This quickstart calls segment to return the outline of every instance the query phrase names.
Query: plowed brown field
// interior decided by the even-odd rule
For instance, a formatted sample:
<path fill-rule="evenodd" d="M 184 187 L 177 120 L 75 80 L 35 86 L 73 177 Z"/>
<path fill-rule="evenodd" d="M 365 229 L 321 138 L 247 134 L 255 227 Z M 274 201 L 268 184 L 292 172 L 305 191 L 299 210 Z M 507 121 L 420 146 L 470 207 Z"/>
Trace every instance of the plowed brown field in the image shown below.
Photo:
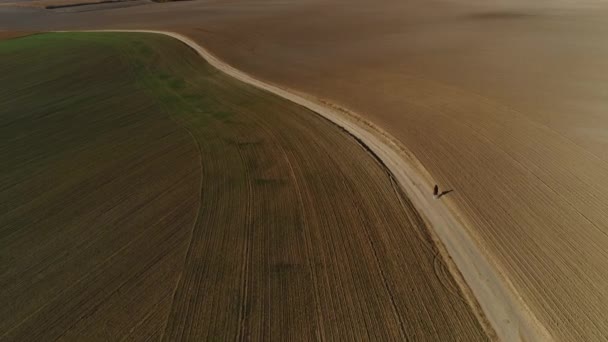
<path fill-rule="evenodd" d="M 515 294 L 555 339 L 575 341 L 602 340 L 608 335 L 608 323 L 605 312 L 608 302 L 608 122 L 606 118 L 608 78 L 608 49 L 606 44 L 608 9 L 604 1 L 585 0 L 575 1 L 485 1 L 469 0 L 413 1 L 317 0 L 268 2 L 244 0 L 227 2 L 203 1 L 81 14 L 68 17 L 39 12 L 1 13 L 0 25 L 11 28 L 146 28 L 175 30 L 185 33 L 233 65 L 263 79 L 306 93 L 353 110 L 390 133 L 416 156 L 440 185 L 456 190 L 444 199 L 468 222 L 467 230 L 512 287 Z"/>
<path fill-rule="evenodd" d="M 237 339 L 269 340 L 483 340 L 488 339 L 469 304 L 444 264 L 424 222 L 379 162 L 351 136 L 309 110 L 225 76 L 205 63 L 195 52 L 171 38 L 145 34 L 75 33 L 38 35 L 0 43 L 0 136 L 9 138 L 0 148 L 2 164 L 0 176 L 0 339 L 15 341 L 44 340 L 214 340 Z"/>
<path fill-rule="evenodd" d="M 0 40 L 5 40 L 20 37 L 25 36 L 30 34 L 32 33 L 27 32 L 23 32 L 5 31 L 1 31 L 0 29 Z"/>

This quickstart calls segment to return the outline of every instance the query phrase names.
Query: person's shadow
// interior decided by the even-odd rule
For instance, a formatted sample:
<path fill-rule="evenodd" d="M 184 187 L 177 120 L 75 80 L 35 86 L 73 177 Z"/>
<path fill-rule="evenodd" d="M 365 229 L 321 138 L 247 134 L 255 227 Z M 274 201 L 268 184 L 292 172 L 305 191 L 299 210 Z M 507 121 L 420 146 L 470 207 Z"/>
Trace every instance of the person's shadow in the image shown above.
<path fill-rule="evenodd" d="M 449 193 L 455 191 L 452 189 L 450 190 L 442 191 L 437 197 L 438 199 L 445 195 L 447 195 Z"/>

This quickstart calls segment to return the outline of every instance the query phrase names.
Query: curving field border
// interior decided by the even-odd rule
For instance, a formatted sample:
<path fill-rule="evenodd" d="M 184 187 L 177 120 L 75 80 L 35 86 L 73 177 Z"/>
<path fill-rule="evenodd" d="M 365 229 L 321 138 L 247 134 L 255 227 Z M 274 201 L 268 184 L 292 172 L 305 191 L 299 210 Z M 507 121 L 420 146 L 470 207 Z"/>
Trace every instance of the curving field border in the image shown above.
<path fill-rule="evenodd" d="M 449 199 L 434 200 L 431 191 L 434 181 L 428 172 L 414 156 L 401 144 L 384 131 L 353 112 L 318 99 L 258 79 L 225 63 L 199 44 L 184 35 L 174 32 L 154 30 L 131 30 L 114 29 L 110 30 L 83 30 L 79 32 L 133 32 L 162 34 L 179 40 L 194 50 L 210 64 L 219 70 L 243 82 L 272 93 L 311 110 L 348 132 L 356 139 L 377 159 L 384 165 L 390 174 L 398 183 L 429 226 L 433 237 L 452 274 L 473 308 L 482 324 L 493 338 L 506 341 L 527 340 L 531 341 L 552 340 L 549 331 L 539 322 L 498 266 L 484 250 L 482 245 L 472 231 L 468 229 L 466 219 L 459 215 Z"/>

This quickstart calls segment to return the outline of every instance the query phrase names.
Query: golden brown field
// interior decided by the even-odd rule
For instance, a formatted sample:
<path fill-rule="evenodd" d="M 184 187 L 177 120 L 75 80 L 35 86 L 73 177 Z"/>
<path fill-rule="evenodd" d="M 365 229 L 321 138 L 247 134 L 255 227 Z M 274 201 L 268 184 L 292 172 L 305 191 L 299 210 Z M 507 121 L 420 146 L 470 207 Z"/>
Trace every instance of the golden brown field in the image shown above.
<path fill-rule="evenodd" d="M 210 19 L 211 23 L 179 30 L 195 38 L 229 63 L 262 78 L 349 108 L 384 129 L 406 146 L 442 186 L 456 191 L 445 199 L 467 221 L 469 231 L 540 323 L 556 340 L 602 340 L 608 333 L 604 310 L 608 305 L 608 173 L 606 101 L 608 50 L 603 42 L 608 32 L 603 24 L 608 16 L 608 9 L 599 2 L 533 3 L 515 2 L 492 4 L 460 1 L 432 3 L 386 1 L 377 6 L 363 1 L 344 3 L 338 1 L 279 8 L 262 13 L 226 15 L 227 19 Z"/>

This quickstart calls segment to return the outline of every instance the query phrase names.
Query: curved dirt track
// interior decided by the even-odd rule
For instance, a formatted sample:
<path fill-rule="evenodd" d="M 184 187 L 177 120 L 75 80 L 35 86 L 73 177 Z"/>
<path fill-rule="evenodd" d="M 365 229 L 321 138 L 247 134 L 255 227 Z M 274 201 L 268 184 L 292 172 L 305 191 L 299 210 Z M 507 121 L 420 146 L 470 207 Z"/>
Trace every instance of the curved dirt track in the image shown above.
<path fill-rule="evenodd" d="M 233 79 L 211 67 L 195 53 L 176 40 L 158 35 L 97 33 L 55 34 L 28 37 L 31 43 L 8 54 L 1 54 L 0 76 L 7 86 L 0 89 L 0 100 L 6 105 L 0 119 L 11 144 L 2 145 L 3 162 L 13 165 L 1 173 L 0 244 L 1 259 L 13 261 L 1 269 L 0 339 L 11 341 L 117 339 L 207 340 L 234 339 L 269 340 L 484 340 L 489 339 L 440 255 L 425 223 L 382 165 L 352 136 L 303 107 Z M 46 54 L 33 53 L 42 46 Z"/>
<path fill-rule="evenodd" d="M 442 249 L 443 258 L 450 263 L 452 273 L 460 282 L 461 290 L 468 294 L 468 288 L 472 288 L 475 298 L 468 298 L 469 303 L 476 311 L 479 304 L 484 313 L 477 313 L 480 320 L 488 319 L 491 326 L 501 340 L 535 340 L 548 339 L 550 335 L 546 329 L 531 313 L 529 309 L 497 267 L 489 262 L 477 242 L 470 237 L 463 226 L 462 219 L 456 216 L 452 209 L 440 201 L 435 201 L 429 194 L 434 182 L 428 173 L 414 156 L 385 132 L 351 112 L 321 103 L 317 100 L 306 98 L 293 92 L 257 79 L 225 63 L 188 37 L 174 32 L 147 30 L 115 30 L 119 32 L 146 32 L 168 35 L 183 42 L 195 50 L 213 66 L 237 79 L 282 97 L 310 109 L 344 129 L 358 139 L 378 158 L 405 191 L 408 198 L 412 200 L 417 210 L 421 212 L 436 236 L 434 241 L 447 247 L 447 251 Z M 467 283 L 462 283 L 461 273 Z"/>

